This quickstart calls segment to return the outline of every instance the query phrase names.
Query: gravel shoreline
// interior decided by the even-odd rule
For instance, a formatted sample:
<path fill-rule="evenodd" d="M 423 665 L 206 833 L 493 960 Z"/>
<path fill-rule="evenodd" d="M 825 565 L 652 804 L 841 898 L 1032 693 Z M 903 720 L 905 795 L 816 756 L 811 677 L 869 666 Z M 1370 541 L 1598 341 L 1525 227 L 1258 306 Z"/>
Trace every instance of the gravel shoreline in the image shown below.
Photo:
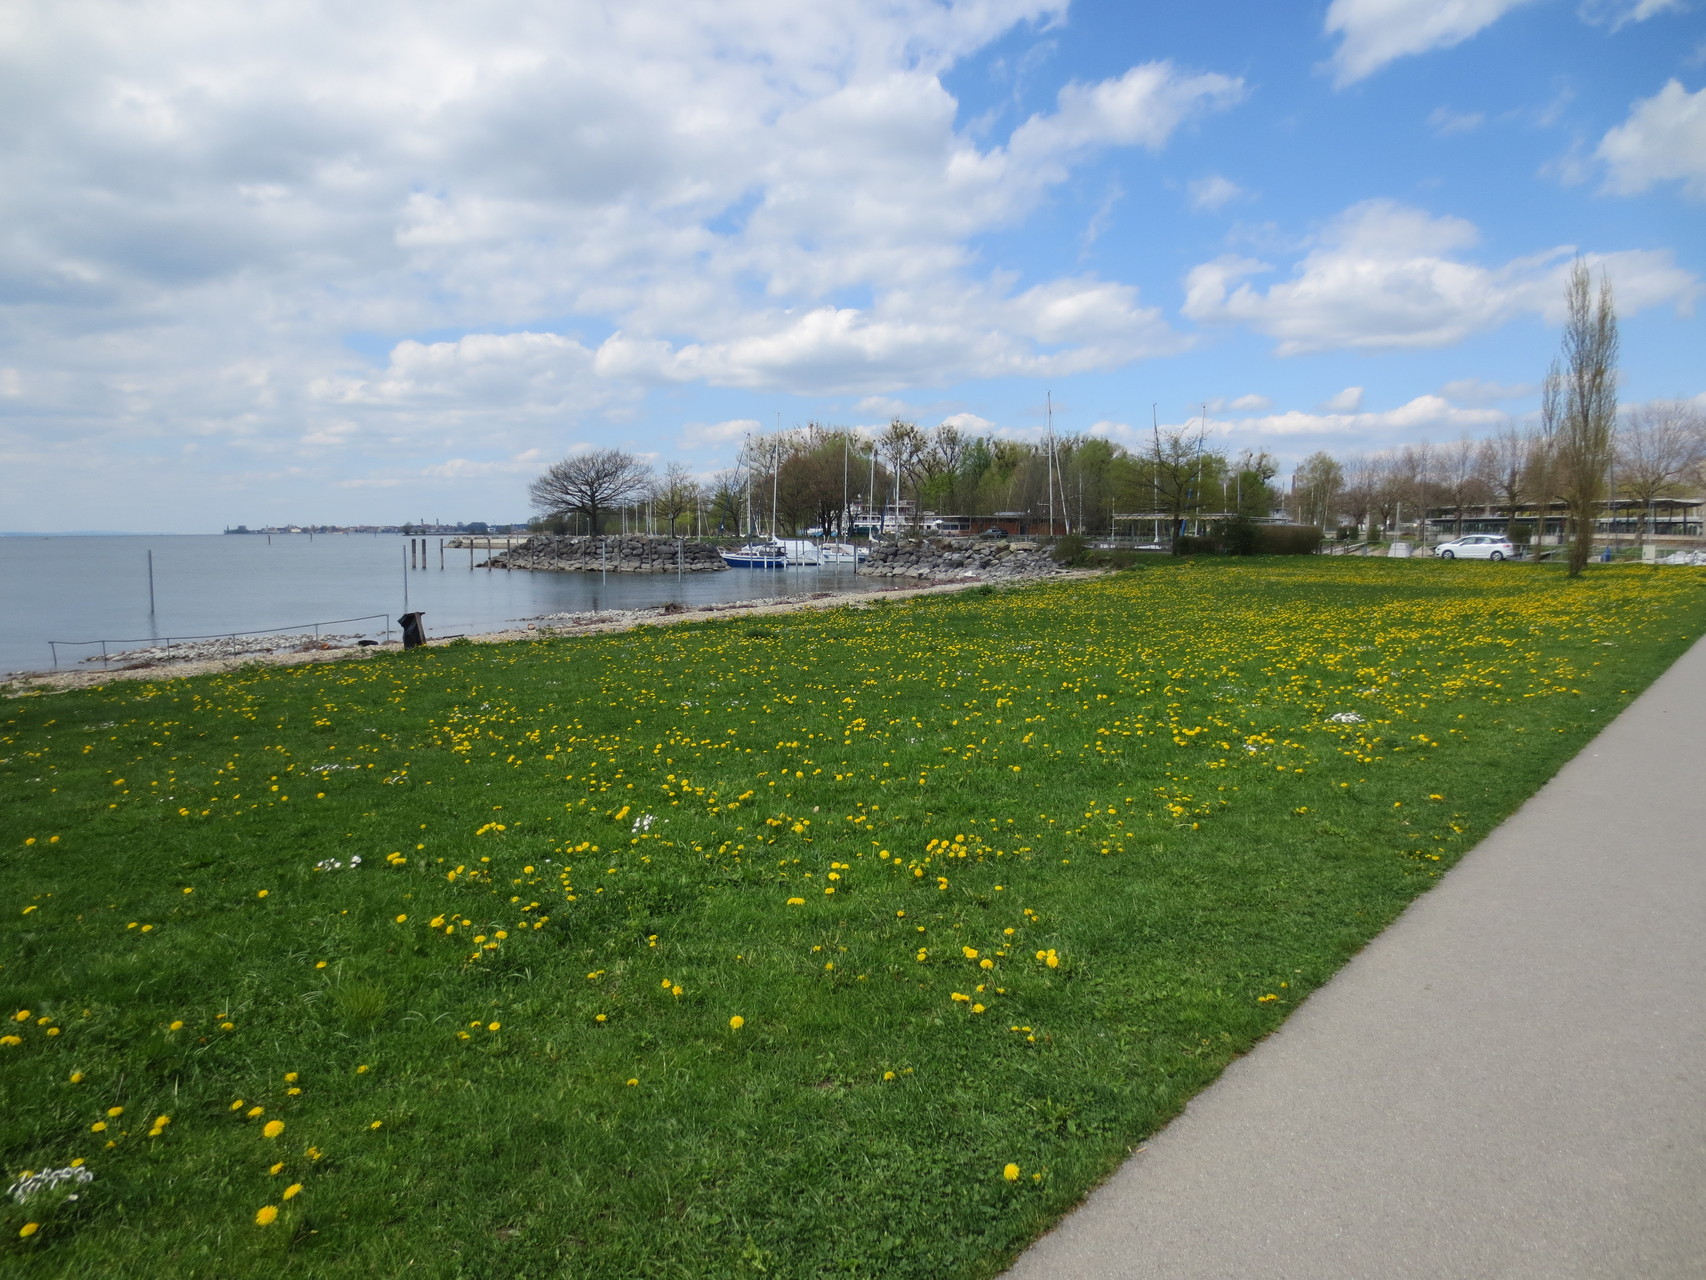
<path fill-rule="evenodd" d="M 549 635 L 575 635 L 623 631 L 636 627 L 704 620 L 735 614 L 757 616 L 964 591 L 984 584 L 963 580 L 947 582 L 923 581 L 915 585 L 892 585 L 859 592 L 815 593 L 693 606 L 664 606 L 590 613 L 545 615 L 517 621 L 519 626 L 465 638 L 472 643 L 493 644 L 537 639 Z M 400 650 L 400 640 L 378 645 L 332 647 L 333 636 L 287 638 L 311 643 L 304 648 L 275 647 L 280 637 L 232 637 L 232 641 L 253 641 L 262 647 L 223 654 L 190 656 L 189 645 L 173 645 L 168 658 L 162 648 L 154 659 L 134 660 L 143 650 L 125 653 L 126 666 L 98 670 L 65 670 L 12 673 L 0 686 L 0 691 L 12 697 L 102 686 L 114 681 L 169 679 L 227 671 L 251 663 L 283 666 L 341 661 Z M 1082 571 L 1060 576 L 1098 576 Z"/>

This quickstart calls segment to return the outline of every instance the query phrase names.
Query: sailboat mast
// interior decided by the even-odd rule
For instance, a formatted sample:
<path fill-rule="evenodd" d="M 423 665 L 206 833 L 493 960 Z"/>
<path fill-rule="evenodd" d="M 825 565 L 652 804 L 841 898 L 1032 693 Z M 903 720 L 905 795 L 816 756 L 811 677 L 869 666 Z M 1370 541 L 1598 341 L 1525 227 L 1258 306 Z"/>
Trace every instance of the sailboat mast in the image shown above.
<path fill-rule="evenodd" d="M 1053 538 L 1055 527 L 1054 484 L 1053 464 L 1054 460 L 1052 417 L 1052 391 L 1045 392 L 1047 397 L 1046 482 L 1048 494 L 1049 522 L 1049 536 Z"/>

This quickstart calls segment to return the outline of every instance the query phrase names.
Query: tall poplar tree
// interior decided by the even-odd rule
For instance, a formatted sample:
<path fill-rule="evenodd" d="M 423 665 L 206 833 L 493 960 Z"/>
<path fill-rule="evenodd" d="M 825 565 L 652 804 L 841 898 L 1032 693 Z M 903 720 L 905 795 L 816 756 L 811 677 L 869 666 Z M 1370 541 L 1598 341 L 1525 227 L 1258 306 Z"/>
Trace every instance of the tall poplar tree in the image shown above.
<path fill-rule="evenodd" d="M 1559 490 L 1573 525 L 1567 568 L 1570 577 L 1579 577 L 1590 556 L 1597 514 L 1608 493 L 1608 474 L 1615 454 L 1616 384 L 1619 338 L 1610 282 L 1603 274 L 1596 294 L 1587 265 L 1578 259 L 1572 267 L 1566 288 L 1566 320 L 1561 353 L 1548 372 L 1542 395 L 1543 427 L 1551 438 Z"/>

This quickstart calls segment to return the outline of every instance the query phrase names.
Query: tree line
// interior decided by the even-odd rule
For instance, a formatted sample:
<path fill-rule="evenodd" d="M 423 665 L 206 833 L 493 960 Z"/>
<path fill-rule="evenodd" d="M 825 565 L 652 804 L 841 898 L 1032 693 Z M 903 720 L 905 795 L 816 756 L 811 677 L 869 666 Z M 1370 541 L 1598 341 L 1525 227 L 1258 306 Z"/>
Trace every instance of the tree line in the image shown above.
<path fill-rule="evenodd" d="M 537 528 L 560 532 L 640 531 L 668 535 L 796 536 L 810 529 L 845 539 L 856 512 L 890 530 L 930 513 L 976 521 L 1002 513 L 1055 514 L 1057 526 L 1087 536 L 1154 530 L 1174 539 L 1195 519 L 1256 520 L 1281 512 L 1294 522 L 1375 537 L 1433 513 L 1448 512 L 1460 533 L 1467 512 L 1489 507 L 1505 512 L 1511 533 L 1519 533 L 1518 509 L 1559 505 L 1568 519 L 1571 571 L 1586 563 L 1596 518 L 1607 497 L 1630 499 L 1643 508 L 1664 497 L 1702 488 L 1706 421 L 1692 401 L 1653 402 L 1619 414 L 1616 400 L 1617 324 L 1610 286 L 1577 262 L 1568 280 L 1562 349 L 1543 380 L 1540 413 L 1531 420 L 1510 419 L 1486 436 L 1348 455 L 1311 454 L 1280 487 L 1278 463 L 1266 451 L 1246 450 L 1234 456 L 1210 444 L 1206 420 L 1152 431 L 1136 448 L 1092 435 L 1066 434 L 1031 442 L 967 432 L 949 422 L 928 428 L 897 418 L 876 435 L 820 423 L 747 437 L 734 465 L 703 478 L 678 461 L 655 468 L 633 454 L 610 448 L 575 454 L 551 466 L 530 486 Z M 1122 531 L 1115 517 L 1140 518 Z"/>

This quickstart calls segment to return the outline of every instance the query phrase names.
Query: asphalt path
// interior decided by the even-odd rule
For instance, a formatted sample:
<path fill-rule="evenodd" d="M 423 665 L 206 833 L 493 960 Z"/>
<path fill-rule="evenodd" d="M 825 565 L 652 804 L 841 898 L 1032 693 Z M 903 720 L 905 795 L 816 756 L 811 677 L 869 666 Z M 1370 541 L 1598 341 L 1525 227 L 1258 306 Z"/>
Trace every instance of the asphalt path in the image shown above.
<path fill-rule="evenodd" d="M 1301 1007 L 1014 1265 L 1009 1280 L 1372 1280 L 1572 1280 L 1577 1277 L 1701 1280 L 1706 1276 L 1706 640 L 1685 655 L 1554 778 Z"/>

